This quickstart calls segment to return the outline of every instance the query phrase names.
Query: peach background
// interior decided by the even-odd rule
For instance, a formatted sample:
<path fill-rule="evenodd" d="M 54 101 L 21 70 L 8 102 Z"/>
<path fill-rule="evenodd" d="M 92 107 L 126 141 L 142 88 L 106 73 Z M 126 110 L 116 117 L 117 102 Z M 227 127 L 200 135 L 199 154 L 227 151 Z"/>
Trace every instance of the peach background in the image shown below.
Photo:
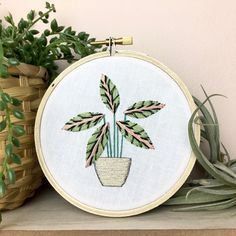
<path fill-rule="evenodd" d="M 92 0 L 88 1 L 84 0 L 52 0 L 51 3 L 55 3 L 57 11 L 52 17 L 56 17 L 61 25 L 73 26 L 77 31 L 86 31 L 99 39 L 103 39 L 109 36 L 116 37 L 130 35 L 134 36 L 134 45 L 125 47 L 129 49 L 144 52 L 156 58 L 165 64 L 178 74 L 187 85 L 191 93 L 201 99 L 204 97 L 199 85 L 202 84 L 209 93 L 220 93 L 227 95 L 228 99 L 220 98 L 214 98 L 214 102 L 218 115 L 221 127 L 222 142 L 226 145 L 232 157 L 236 157 L 236 146 L 234 142 L 236 127 L 235 123 L 236 119 L 236 7 L 236 0 L 230 0 L 142 0 L 116 1 L 102 0 L 98 1 Z M 31 9 L 44 9 L 44 1 L 20 0 L 0 0 L 0 15 L 2 19 L 10 11 L 17 20 Z"/>

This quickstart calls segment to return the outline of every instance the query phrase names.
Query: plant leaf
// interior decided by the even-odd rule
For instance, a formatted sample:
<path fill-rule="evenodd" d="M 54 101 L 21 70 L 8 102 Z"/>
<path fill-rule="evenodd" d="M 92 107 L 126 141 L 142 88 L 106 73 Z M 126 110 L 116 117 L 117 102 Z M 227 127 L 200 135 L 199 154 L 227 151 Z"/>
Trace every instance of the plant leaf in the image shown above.
<path fill-rule="evenodd" d="M 206 136 L 206 140 L 208 141 L 210 148 L 210 160 L 215 163 L 218 158 L 219 153 L 217 151 L 217 140 L 215 140 L 216 125 L 210 113 L 204 104 L 201 103 L 198 99 L 194 97 L 194 101 L 199 108 L 203 115 L 203 117 L 200 117 L 201 122 L 204 124 L 204 128 Z M 211 124 L 212 125 L 207 125 L 207 124 Z"/>
<path fill-rule="evenodd" d="M 6 191 L 6 185 L 4 181 L 2 180 L 0 180 L 0 197 L 3 197 Z"/>
<path fill-rule="evenodd" d="M 147 101 L 140 101 L 135 103 L 127 109 L 124 113 L 125 115 L 136 118 L 140 119 L 141 118 L 146 118 L 154 114 L 163 108 L 164 108 L 165 104 L 160 103 L 157 101 L 153 101 L 149 100 Z"/>
<path fill-rule="evenodd" d="M 9 64 L 13 66 L 19 65 L 20 64 L 18 60 L 15 58 L 9 58 L 8 61 Z"/>
<path fill-rule="evenodd" d="M 86 151 L 86 167 L 90 166 L 95 161 L 101 156 L 107 143 L 108 139 L 109 123 L 106 123 L 99 127 L 92 135 L 88 141 Z"/>
<path fill-rule="evenodd" d="M 193 113 L 189 121 L 188 126 L 188 131 L 190 143 L 193 151 L 198 161 L 201 165 L 211 176 L 215 178 L 219 181 L 226 184 L 226 185 L 235 186 L 236 186 L 236 179 L 231 177 L 223 172 L 220 172 L 207 158 L 204 154 L 199 147 L 194 134 L 194 128 L 193 126 L 195 117 L 197 113 L 210 98 L 214 96 L 223 96 L 219 94 L 212 94 L 201 103 L 201 105 L 199 105 Z"/>
<path fill-rule="evenodd" d="M 120 100 L 119 93 L 116 87 L 112 82 L 106 75 L 102 74 L 100 84 L 100 95 L 103 102 L 107 107 L 109 109 L 114 113 L 115 113 L 120 103 Z"/>
<path fill-rule="evenodd" d="M 221 187 L 212 188 L 202 187 L 198 187 L 194 188 L 196 189 L 195 191 L 203 192 L 206 193 L 215 195 L 232 196 L 230 197 L 236 196 L 236 188 L 229 187 L 225 186 L 221 186 Z"/>
<path fill-rule="evenodd" d="M 11 155 L 13 151 L 13 145 L 10 143 L 6 145 L 5 148 L 5 153 L 7 156 L 11 156 Z"/>
<path fill-rule="evenodd" d="M 191 183 L 195 185 L 200 185 L 200 186 L 209 188 L 213 187 L 217 187 L 224 186 L 224 184 L 215 179 L 195 179 L 194 181 L 193 179 Z"/>
<path fill-rule="evenodd" d="M 58 25 L 56 19 L 54 19 L 52 20 L 50 25 L 53 32 L 56 32 L 58 27 Z"/>
<path fill-rule="evenodd" d="M 182 207 L 177 209 L 174 209 L 174 211 L 197 211 L 206 210 L 210 211 L 215 210 L 221 210 L 229 208 L 236 205 L 236 198 L 232 198 L 232 199 L 220 201 L 218 202 L 212 202 L 208 204 L 204 204 L 195 206 Z"/>
<path fill-rule="evenodd" d="M 213 164 L 216 168 L 222 171 L 232 177 L 236 179 L 236 175 L 232 170 L 222 163 L 220 162 L 215 162 L 217 163 Z"/>
<path fill-rule="evenodd" d="M 13 163 L 20 164 L 21 164 L 21 158 L 17 155 L 14 153 L 11 154 L 11 159 Z"/>
<path fill-rule="evenodd" d="M 68 121 L 63 128 L 63 129 L 68 131 L 77 132 L 88 129 L 95 126 L 96 125 L 104 118 L 104 114 L 98 113 L 87 112 L 79 114 Z"/>
<path fill-rule="evenodd" d="M 25 134 L 25 131 L 23 126 L 18 125 L 14 125 L 13 128 L 14 132 L 19 136 L 21 136 Z"/>
<path fill-rule="evenodd" d="M 18 99 L 14 97 L 12 97 L 11 102 L 12 105 L 17 106 L 22 105 L 20 104 L 23 102 Z"/>
<path fill-rule="evenodd" d="M 135 123 L 128 120 L 126 121 L 117 121 L 116 123 L 122 135 L 130 142 L 134 145 L 143 148 L 150 149 L 154 149 L 154 147 L 148 135 L 142 127 L 136 123 Z"/>
<path fill-rule="evenodd" d="M 176 195 L 165 202 L 164 205 L 185 205 L 209 203 L 216 202 L 222 200 L 227 200 L 231 197 L 227 195 L 215 195 L 213 194 L 196 191 L 192 192 L 191 193 L 187 198 L 186 195 L 186 194 L 176 196 Z"/>
<path fill-rule="evenodd" d="M 2 101 L 0 101 L 0 111 L 4 111 L 6 107 L 6 103 Z"/>
<path fill-rule="evenodd" d="M 13 136 L 12 137 L 12 144 L 17 147 L 20 147 L 20 143 L 19 139 Z"/>
<path fill-rule="evenodd" d="M 5 119 L 1 121 L 0 124 L 0 132 L 4 130 L 5 129 L 7 124 Z"/>
<path fill-rule="evenodd" d="M 18 119 L 24 119 L 24 115 L 22 111 L 18 110 L 13 110 L 13 115 Z"/>
<path fill-rule="evenodd" d="M 10 98 L 9 94 L 5 93 L 2 93 L 1 96 L 2 100 L 6 103 L 12 102 L 11 101 L 11 96 Z"/>
<path fill-rule="evenodd" d="M 213 104 L 212 103 L 210 98 L 208 101 L 211 108 L 214 119 L 214 123 L 216 124 L 215 131 L 215 139 L 217 147 L 216 151 L 217 151 L 218 154 L 220 154 L 220 137 L 219 124 L 215 109 L 214 108 Z M 201 86 L 202 89 L 207 99 L 208 95 L 205 90 L 203 86 Z"/>
<path fill-rule="evenodd" d="M 9 168 L 7 171 L 7 176 L 10 184 L 14 184 L 16 180 L 15 170 L 14 172 L 14 170 Z"/>

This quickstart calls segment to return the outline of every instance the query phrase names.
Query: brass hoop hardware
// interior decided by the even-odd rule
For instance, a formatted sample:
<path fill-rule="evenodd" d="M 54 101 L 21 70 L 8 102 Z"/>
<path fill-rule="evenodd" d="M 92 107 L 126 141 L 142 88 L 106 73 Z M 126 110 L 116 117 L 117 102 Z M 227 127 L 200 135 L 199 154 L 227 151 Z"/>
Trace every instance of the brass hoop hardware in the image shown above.
<path fill-rule="evenodd" d="M 125 36 L 127 37 L 116 38 L 112 38 L 115 45 L 131 45 L 133 44 L 133 40 L 132 36 Z M 110 41 L 111 37 L 110 38 L 103 40 L 102 40 L 91 42 L 91 45 L 104 45 L 108 46 L 110 45 Z"/>

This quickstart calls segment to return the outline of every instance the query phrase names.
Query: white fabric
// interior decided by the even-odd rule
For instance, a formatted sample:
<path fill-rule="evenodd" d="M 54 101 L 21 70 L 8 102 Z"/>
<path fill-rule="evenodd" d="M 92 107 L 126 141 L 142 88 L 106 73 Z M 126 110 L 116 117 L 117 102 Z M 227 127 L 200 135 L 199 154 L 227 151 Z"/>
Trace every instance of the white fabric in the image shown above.
<path fill-rule="evenodd" d="M 126 57 L 107 57 L 95 60 L 78 67 L 67 75 L 57 86 L 49 98 L 42 116 L 41 131 L 41 140 L 42 150 L 45 162 L 53 177 L 64 191 L 80 202 L 93 207 L 105 210 L 128 210 L 142 206 L 156 200 L 162 196 L 173 186 L 183 173 L 190 159 L 191 151 L 187 131 L 187 126 L 191 113 L 189 106 L 184 94 L 175 81 L 167 74 L 152 64 L 142 60 Z M 155 150 L 142 149 L 134 146 L 124 140 L 123 156 L 132 158 L 132 162 L 130 172 L 124 187 L 102 187 L 97 177 L 93 166 L 85 169 L 85 157 L 87 141 L 96 128 L 74 133 L 62 130 L 63 125 L 72 117 L 83 112 L 101 112 L 106 114 L 106 120 L 112 122 L 111 113 L 100 100 L 99 87 L 100 77 L 102 73 L 107 75 L 118 88 L 120 96 L 120 105 L 117 112 L 117 119 L 123 120 L 123 111 L 135 102 L 143 100 L 156 100 L 166 104 L 165 108 L 153 115 L 145 119 L 129 119 L 138 123 L 146 130 L 154 144 Z M 106 156 L 106 150 L 102 156 Z"/>

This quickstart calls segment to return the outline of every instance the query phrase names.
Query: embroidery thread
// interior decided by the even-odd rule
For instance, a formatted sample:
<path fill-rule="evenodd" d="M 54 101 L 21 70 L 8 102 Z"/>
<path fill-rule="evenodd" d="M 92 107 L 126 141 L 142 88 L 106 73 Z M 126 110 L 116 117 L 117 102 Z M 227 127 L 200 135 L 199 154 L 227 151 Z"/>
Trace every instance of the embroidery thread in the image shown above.
<path fill-rule="evenodd" d="M 106 75 L 102 74 L 100 82 L 100 96 L 102 101 L 105 105 L 113 114 L 113 121 L 111 126 L 109 122 L 106 122 L 105 115 L 97 112 L 84 112 L 72 118 L 64 125 L 63 130 L 74 132 L 82 131 L 94 127 L 98 124 L 103 121 L 102 125 L 98 127 L 89 139 L 87 143 L 86 152 L 86 162 L 85 167 L 88 167 L 94 164 L 98 178 L 103 186 L 112 187 L 120 187 L 124 185 L 129 174 L 131 163 L 131 159 L 123 156 L 123 148 L 124 138 L 132 144 L 138 147 L 148 149 L 154 149 L 154 146 L 146 131 L 138 124 L 127 119 L 127 117 L 138 119 L 144 119 L 156 113 L 166 106 L 158 101 L 152 101 L 150 100 L 137 102 L 124 111 L 124 120 L 120 121 L 116 121 L 116 113 L 120 103 L 120 96 L 117 87 L 113 83 Z M 106 148 L 107 157 L 101 157 L 101 156 Z"/>

